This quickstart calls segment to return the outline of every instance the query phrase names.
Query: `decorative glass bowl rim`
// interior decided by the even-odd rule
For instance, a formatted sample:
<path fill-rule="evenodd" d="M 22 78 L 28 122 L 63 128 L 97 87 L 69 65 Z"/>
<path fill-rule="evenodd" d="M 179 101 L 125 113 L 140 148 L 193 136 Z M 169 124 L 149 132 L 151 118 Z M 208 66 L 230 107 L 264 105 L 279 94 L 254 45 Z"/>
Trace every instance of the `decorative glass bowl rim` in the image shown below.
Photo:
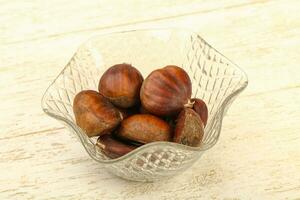
<path fill-rule="evenodd" d="M 90 143 L 94 144 L 94 148 L 99 148 L 78 126 L 68 119 L 51 112 L 47 109 L 47 105 L 45 105 L 47 95 L 50 89 L 69 66 L 70 62 L 69 60 L 68 62 L 54 79 L 47 88 L 42 97 L 41 102 L 41 106 L 43 111 L 48 115 L 67 124 L 71 128 L 75 131 L 85 149 L 90 156 L 90 157 L 99 162 L 108 164 L 112 164 L 126 159 L 139 152 L 152 147 L 153 146 L 166 146 L 195 152 L 202 152 L 207 150 L 211 148 L 215 145 L 219 138 L 222 125 L 223 116 L 225 108 L 232 98 L 236 96 L 240 93 L 247 87 L 248 83 L 248 77 L 245 71 L 231 60 L 224 55 L 213 47 L 196 32 L 190 29 L 186 28 L 172 28 L 174 27 L 162 28 L 153 27 L 149 28 L 144 28 L 126 29 L 119 31 L 113 31 L 101 33 L 93 36 L 84 41 L 76 50 L 72 57 L 76 54 L 76 52 L 80 49 L 86 44 L 92 41 L 96 38 L 103 37 L 116 34 L 128 33 L 138 31 L 164 31 L 168 30 L 177 31 L 183 31 L 188 32 L 192 35 L 197 35 L 198 38 L 202 40 L 212 49 L 217 53 L 228 61 L 233 66 L 241 72 L 241 74 L 244 78 L 244 82 L 236 89 L 228 95 L 226 97 L 219 106 L 218 110 L 210 121 L 213 122 L 215 121 L 217 116 L 221 115 L 220 128 L 219 132 L 215 141 L 208 145 L 202 145 L 198 147 L 193 147 L 185 145 L 172 142 L 168 142 L 160 141 L 148 143 L 141 146 L 128 153 L 123 156 L 113 159 L 104 160 L 96 159 L 90 152 L 87 148 L 88 148 L 84 143 L 84 139 L 81 137 L 86 137 Z M 204 130 L 210 130 L 214 123 L 208 123 Z"/>

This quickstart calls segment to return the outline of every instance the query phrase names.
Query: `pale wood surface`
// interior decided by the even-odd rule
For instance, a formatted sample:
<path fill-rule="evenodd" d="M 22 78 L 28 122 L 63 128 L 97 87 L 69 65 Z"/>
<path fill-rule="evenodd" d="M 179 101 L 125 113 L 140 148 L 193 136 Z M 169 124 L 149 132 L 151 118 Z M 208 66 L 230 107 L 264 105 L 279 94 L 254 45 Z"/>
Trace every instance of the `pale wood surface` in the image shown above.
<path fill-rule="evenodd" d="M 254 0 L 237 1 L 172 0 L 166 1 L 75 1 L 26 1 L 2 0 L 0 4 L 0 115 L 0 199 L 300 199 L 300 68 L 299 64 L 300 52 L 300 0 L 281 1 Z M 59 123 L 45 115 L 40 108 L 40 99 L 45 89 L 75 51 L 79 44 L 91 36 L 102 32 L 146 26 L 185 27 L 196 30 L 214 46 L 245 69 L 249 76 L 250 83 L 247 89 L 234 103 L 224 120 L 221 136 L 215 147 L 210 150 L 187 172 L 172 179 L 157 183 L 139 183 L 122 180 L 110 174 L 88 156 L 75 137 Z"/>

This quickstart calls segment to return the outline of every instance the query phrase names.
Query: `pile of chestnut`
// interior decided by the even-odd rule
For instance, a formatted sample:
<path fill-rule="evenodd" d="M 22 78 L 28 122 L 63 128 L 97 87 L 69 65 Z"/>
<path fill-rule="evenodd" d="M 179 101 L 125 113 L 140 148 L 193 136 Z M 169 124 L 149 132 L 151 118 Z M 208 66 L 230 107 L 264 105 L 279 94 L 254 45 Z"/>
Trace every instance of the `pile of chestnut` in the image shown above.
<path fill-rule="evenodd" d="M 137 69 L 131 65 L 123 63 L 115 65 L 109 68 L 101 77 L 99 82 L 98 91 L 86 90 L 80 92 L 74 97 L 73 109 L 75 116 L 77 125 L 90 137 L 98 136 L 97 145 L 102 151 L 106 155 L 111 158 L 117 158 L 127 153 L 144 144 L 157 141 L 170 141 L 195 147 L 200 146 L 204 133 L 204 128 L 207 122 L 208 114 L 207 106 L 203 100 L 195 98 L 191 98 L 192 88 L 191 81 L 187 73 L 181 68 L 173 65 L 169 65 L 163 68 L 151 72 L 145 80 Z"/>

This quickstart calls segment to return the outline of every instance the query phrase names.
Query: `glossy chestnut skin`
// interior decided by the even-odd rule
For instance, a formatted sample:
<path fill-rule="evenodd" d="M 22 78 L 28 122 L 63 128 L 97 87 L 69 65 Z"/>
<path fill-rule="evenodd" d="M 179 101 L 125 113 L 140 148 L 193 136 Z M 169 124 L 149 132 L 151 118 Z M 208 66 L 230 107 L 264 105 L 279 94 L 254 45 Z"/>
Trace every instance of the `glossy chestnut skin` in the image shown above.
<path fill-rule="evenodd" d="M 140 72 L 134 67 L 128 64 L 122 63 L 124 64 L 118 64 L 111 67 L 103 74 L 99 82 L 98 89 L 101 94 L 107 98 L 116 106 L 123 108 L 128 108 L 133 106 L 139 102 L 139 98 L 140 88 L 143 82 L 143 78 Z"/>
<path fill-rule="evenodd" d="M 199 114 L 200 117 L 204 125 L 204 127 L 206 126 L 208 118 L 208 109 L 206 103 L 202 100 L 198 98 L 194 98 L 190 100 L 192 101 L 190 102 L 193 102 L 193 110 L 198 114 Z"/>
<path fill-rule="evenodd" d="M 84 130 L 89 137 L 101 135 L 108 133 L 118 126 L 122 119 L 122 117 L 119 111 L 104 97 L 99 93 L 95 91 L 89 90 L 84 90 L 77 94 L 74 99 L 73 106 L 73 111 L 75 116 L 76 122 L 79 127 Z"/>
<path fill-rule="evenodd" d="M 191 81 L 187 73 L 181 68 L 173 65 L 169 65 L 161 69 L 156 70 L 151 73 L 144 81 L 142 85 L 140 94 L 141 102 L 142 106 L 151 113 L 160 116 L 167 116 L 175 114 L 179 112 L 183 109 L 186 104 L 188 104 L 191 97 L 192 87 Z"/>
<path fill-rule="evenodd" d="M 123 120 L 121 124 L 119 129 L 115 133 L 118 137 L 123 138 L 141 143 L 146 143 L 158 141 L 170 141 L 171 137 L 171 129 L 167 122 L 155 116 L 148 114 L 138 114 L 128 117 L 127 119 Z"/>
<path fill-rule="evenodd" d="M 114 138 L 111 134 L 106 134 L 99 137 L 96 144 L 101 150 L 105 155 L 113 159 L 116 158 L 120 157 L 132 151 L 138 147 L 136 146 L 131 144 L 127 144 Z"/>
<path fill-rule="evenodd" d="M 194 147 L 197 147 L 201 145 L 201 143 L 204 133 L 204 126 L 200 118 L 200 117 L 193 109 L 189 108 L 184 108 L 179 115 L 177 121 L 175 128 L 173 141 L 177 143 L 178 143 Z"/>

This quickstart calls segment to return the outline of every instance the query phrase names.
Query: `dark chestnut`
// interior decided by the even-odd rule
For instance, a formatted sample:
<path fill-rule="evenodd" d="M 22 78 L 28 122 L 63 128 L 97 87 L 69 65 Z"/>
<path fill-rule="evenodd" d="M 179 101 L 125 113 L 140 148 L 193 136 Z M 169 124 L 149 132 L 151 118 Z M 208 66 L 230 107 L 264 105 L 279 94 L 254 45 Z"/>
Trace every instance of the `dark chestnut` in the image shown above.
<path fill-rule="evenodd" d="M 208 118 L 208 109 L 206 103 L 202 100 L 198 98 L 194 98 L 190 100 L 193 104 L 193 110 L 195 110 L 198 115 L 199 115 L 204 125 L 204 127 L 206 126 Z"/>
<path fill-rule="evenodd" d="M 200 146 L 204 133 L 204 126 L 201 120 L 199 115 L 192 109 L 188 108 L 184 108 L 179 115 L 177 119 L 177 123 L 175 127 L 175 129 L 173 141 L 175 142 L 194 147 Z"/>
<path fill-rule="evenodd" d="M 106 134 L 99 137 L 96 144 L 106 156 L 107 156 L 114 159 L 122 156 L 128 153 L 137 148 L 138 147 L 131 144 L 127 144 L 123 142 L 116 139 L 109 134 Z"/>
<path fill-rule="evenodd" d="M 123 120 L 121 124 L 119 129 L 117 130 L 115 134 L 119 137 L 134 141 L 136 141 L 142 143 L 147 143 L 157 141 L 169 141 L 171 138 L 171 129 L 167 122 L 155 116 L 148 114 L 138 114 L 128 117 L 127 119 Z"/>
<path fill-rule="evenodd" d="M 73 109 L 77 125 L 84 130 L 89 137 L 100 135 L 108 133 L 118 126 L 122 119 L 122 117 L 119 111 L 104 97 L 99 93 L 95 91 L 89 90 L 84 90 L 77 94 L 74 99 L 73 105 Z"/>
<path fill-rule="evenodd" d="M 160 116 L 167 116 L 175 114 L 179 112 L 186 106 L 190 106 L 190 102 L 192 87 L 191 81 L 187 73 L 181 68 L 173 65 L 169 65 L 161 69 L 156 70 L 151 73 L 144 81 L 141 88 L 140 95 L 142 106 L 151 113 Z"/>
<path fill-rule="evenodd" d="M 143 78 L 140 72 L 136 68 L 129 64 L 118 64 L 111 67 L 104 73 L 99 82 L 98 88 L 100 93 L 107 98 L 116 106 L 123 108 L 128 108 L 133 106 L 139 102 L 139 98 L 140 88 L 143 82 Z"/>

